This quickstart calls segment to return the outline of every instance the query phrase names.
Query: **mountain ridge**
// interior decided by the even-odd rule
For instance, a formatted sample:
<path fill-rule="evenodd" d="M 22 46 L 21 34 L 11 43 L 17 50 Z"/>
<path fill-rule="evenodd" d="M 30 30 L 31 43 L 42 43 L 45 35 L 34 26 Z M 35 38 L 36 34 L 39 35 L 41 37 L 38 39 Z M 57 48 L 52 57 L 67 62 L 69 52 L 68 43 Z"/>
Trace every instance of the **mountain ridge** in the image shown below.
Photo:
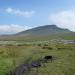
<path fill-rule="evenodd" d="M 49 32 L 47 33 L 51 32 L 62 31 L 70 31 L 70 30 L 57 27 L 56 25 L 43 25 L 45 26 L 41 26 L 37 27 L 27 30 L 17 33 L 18 35 L 23 34 L 31 33 L 29 34 L 42 33 L 43 34 L 44 32 L 44 35 L 46 31 L 46 33 Z"/>
<path fill-rule="evenodd" d="M 60 28 L 55 25 L 43 25 L 45 26 L 41 26 L 37 27 L 27 30 L 17 33 L 18 34 L 4 36 L 0 36 L 0 40 L 22 40 L 29 41 L 42 40 L 48 40 L 61 38 L 62 39 L 68 39 L 75 40 L 75 32 L 73 32 L 67 29 Z"/>

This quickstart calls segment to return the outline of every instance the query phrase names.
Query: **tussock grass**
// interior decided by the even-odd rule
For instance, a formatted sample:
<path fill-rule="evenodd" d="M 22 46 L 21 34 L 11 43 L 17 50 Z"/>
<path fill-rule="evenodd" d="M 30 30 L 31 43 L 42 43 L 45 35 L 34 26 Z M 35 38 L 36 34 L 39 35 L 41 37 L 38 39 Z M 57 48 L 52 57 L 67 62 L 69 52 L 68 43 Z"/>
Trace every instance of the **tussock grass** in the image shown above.
<path fill-rule="evenodd" d="M 75 44 L 54 44 L 56 45 L 52 44 L 54 45 L 50 44 L 44 45 L 45 44 L 41 44 L 37 45 L 39 44 L 33 45 L 35 44 L 32 44 L 28 45 L 20 45 L 22 46 L 16 45 L 1 45 L 0 48 L 0 75 L 4 75 L 8 72 L 13 69 L 17 66 L 23 63 L 29 63 L 34 60 L 36 60 L 43 57 L 47 55 L 51 55 L 57 58 L 51 63 L 52 62 L 50 62 L 42 64 L 42 67 L 38 68 L 38 69 L 36 68 L 32 69 L 30 73 L 28 74 L 31 75 L 35 74 L 40 75 L 75 75 Z"/>

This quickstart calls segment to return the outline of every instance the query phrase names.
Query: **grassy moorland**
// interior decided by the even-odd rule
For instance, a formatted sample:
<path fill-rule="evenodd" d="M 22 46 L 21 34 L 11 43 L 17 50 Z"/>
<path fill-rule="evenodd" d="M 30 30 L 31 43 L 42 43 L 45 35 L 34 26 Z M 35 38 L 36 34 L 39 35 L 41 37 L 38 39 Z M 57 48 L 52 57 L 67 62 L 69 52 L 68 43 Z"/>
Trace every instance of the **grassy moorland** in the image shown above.
<path fill-rule="evenodd" d="M 49 62 L 42 65 L 46 65 L 44 66 L 40 66 L 42 67 L 38 68 L 38 72 L 37 73 L 36 72 L 36 69 L 32 69 L 28 75 L 32 75 L 34 74 L 36 73 L 36 74 L 37 75 L 75 75 L 75 44 L 64 44 L 62 43 L 58 44 L 60 43 L 53 44 L 55 43 L 50 44 L 49 42 L 48 44 L 42 43 L 33 44 L 29 43 L 31 44 L 14 45 L 10 44 L 4 45 L 0 45 L 0 75 L 7 75 L 5 74 L 9 72 L 9 71 L 14 69 L 14 68 L 22 63 L 27 62 L 29 63 L 30 62 L 33 60 L 34 60 L 44 57 L 42 56 L 51 55 L 57 58 L 52 62 Z"/>

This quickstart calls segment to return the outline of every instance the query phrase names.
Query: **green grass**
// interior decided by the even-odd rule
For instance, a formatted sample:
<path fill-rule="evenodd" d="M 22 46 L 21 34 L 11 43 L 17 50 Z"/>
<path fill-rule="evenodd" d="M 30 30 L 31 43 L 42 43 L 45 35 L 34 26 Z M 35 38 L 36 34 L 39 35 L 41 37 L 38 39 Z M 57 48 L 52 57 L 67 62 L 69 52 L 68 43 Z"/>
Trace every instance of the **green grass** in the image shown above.
<path fill-rule="evenodd" d="M 51 55 L 57 58 L 56 59 L 56 61 L 55 59 L 52 63 L 50 62 L 43 64 L 42 67 L 41 67 L 37 69 L 32 69 L 29 75 L 33 75 L 33 74 L 37 73 L 37 75 L 75 75 L 75 44 L 49 44 L 45 45 L 45 42 L 43 45 L 41 42 L 41 45 L 38 45 L 38 42 L 37 44 L 21 45 L 17 46 L 19 45 L 4 45 L 0 46 L 0 75 L 4 75 L 8 72 L 13 69 L 20 64 L 24 62 L 28 62 L 29 64 L 32 60 L 36 60 L 45 56 L 46 55 Z M 43 48 L 44 47 L 46 48 Z"/>

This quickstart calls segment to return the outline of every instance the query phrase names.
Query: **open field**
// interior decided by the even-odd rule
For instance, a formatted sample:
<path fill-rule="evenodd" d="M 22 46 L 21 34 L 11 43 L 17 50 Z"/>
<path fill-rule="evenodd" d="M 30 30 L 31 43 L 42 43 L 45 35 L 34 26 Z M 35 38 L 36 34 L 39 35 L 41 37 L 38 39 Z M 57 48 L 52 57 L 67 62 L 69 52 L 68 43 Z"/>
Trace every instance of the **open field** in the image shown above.
<path fill-rule="evenodd" d="M 34 60 L 36 60 L 45 56 L 48 55 L 54 56 L 56 59 L 54 61 L 42 64 L 42 66 L 37 69 L 35 68 L 32 69 L 28 75 L 35 75 L 33 74 L 38 75 L 75 75 L 75 44 L 69 43 L 71 44 L 56 43 L 52 43 L 42 42 L 44 43 L 37 42 L 36 44 L 34 43 L 30 43 L 30 44 L 28 43 L 24 44 L 26 43 L 20 44 L 10 44 L 0 45 L 0 75 L 5 75 L 11 70 L 15 69 L 15 67 L 23 63 L 29 63 Z"/>

